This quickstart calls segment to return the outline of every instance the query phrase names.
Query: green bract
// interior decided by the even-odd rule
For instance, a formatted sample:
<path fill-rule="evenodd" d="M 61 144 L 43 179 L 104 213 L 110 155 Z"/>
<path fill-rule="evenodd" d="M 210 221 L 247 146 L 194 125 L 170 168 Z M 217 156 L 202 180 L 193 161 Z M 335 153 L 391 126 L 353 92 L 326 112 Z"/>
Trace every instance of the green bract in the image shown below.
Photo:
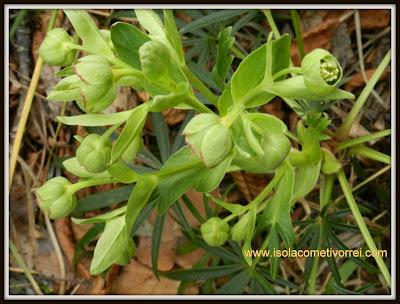
<path fill-rule="evenodd" d="M 39 199 L 39 204 L 42 209 L 48 214 L 50 218 L 55 219 L 65 217 L 72 213 L 76 206 L 77 200 L 75 196 L 68 186 L 72 185 L 66 178 L 62 177 L 56 177 L 49 180 L 36 191 L 37 195 Z"/>
<path fill-rule="evenodd" d="M 39 49 L 39 53 L 43 61 L 51 65 L 62 66 L 66 66 L 72 64 L 75 58 L 76 50 L 73 49 L 68 45 L 74 42 L 73 38 L 62 28 L 55 28 L 47 33 L 46 37 L 41 45 Z"/>
<path fill-rule="evenodd" d="M 221 219 L 217 217 L 212 217 L 202 224 L 200 230 L 201 230 L 201 234 L 204 240 L 208 245 L 213 246 L 222 246 L 228 240 L 229 234 L 229 230 L 230 228 L 228 224 Z"/>
<path fill-rule="evenodd" d="M 139 52 L 142 70 L 146 76 L 150 79 L 158 80 L 159 79 L 167 79 L 169 75 L 169 65 L 171 60 L 168 48 L 163 44 L 157 41 L 148 41 L 139 48 Z"/>
<path fill-rule="evenodd" d="M 109 163 L 111 158 L 111 153 L 112 145 L 111 140 L 105 139 L 101 136 L 97 134 L 90 134 L 84 138 L 76 152 L 76 156 L 78 161 L 88 172 L 95 173 L 99 173 L 104 171 L 107 167 Z"/>

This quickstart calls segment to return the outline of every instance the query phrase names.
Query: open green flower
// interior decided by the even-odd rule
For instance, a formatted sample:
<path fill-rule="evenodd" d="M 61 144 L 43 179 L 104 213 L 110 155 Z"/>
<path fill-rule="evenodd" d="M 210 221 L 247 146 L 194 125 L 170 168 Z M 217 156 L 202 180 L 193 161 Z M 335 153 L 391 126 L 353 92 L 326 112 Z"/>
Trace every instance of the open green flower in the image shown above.
<path fill-rule="evenodd" d="M 43 61 L 51 65 L 60 66 L 66 66 L 72 64 L 76 54 L 76 50 L 73 49 L 68 45 L 74 42 L 73 38 L 62 28 L 55 28 L 48 32 L 44 40 L 39 49 L 39 54 Z"/>
<path fill-rule="evenodd" d="M 230 228 L 228 224 L 221 219 L 217 217 L 212 217 L 200 226 L 201 233 L 204 240 L 208 245 L 216 247 L 224 245 L 228 239 L 229 235 L 229 230 Z"/>
<path fill-rule="evenodd" d="M 303 60 L 301 64 L 301 68 L 304 74 L 304 81 L 306 86 L 309 90 L 317 95 L 322 96 L 327 95 L 334 91 L 342 77 L 342 69 L 340 65 L 334 56 L 329 52 L 323 49 L 315 49 L 306 55 Z"/>
<path fill-rule="evenodd" d="M 72 213 L 76 206 L 77 200 L 76 196 L 72 192 L 69 187 L 71 184 L 66 178 L 58 176 L 49 180 L 36 191 L 37 195 L 39 199 L 39 204 L 42 209 L 48 214 L 50 218 L 54 219 L 61 218 L 65 217 Z"/>
<path fill-rule="evenodd" d="M 111 156 L 112 142 L 108 139 L 101 136 L 97 134 L 90 134 L 84 138 L 76 152 L 76 156 L 79 163 L 81 165 L 89 172 L 94 173 L 99 173 L 105 171 L 110 161 Z"/>
<path fill-rule="evenodd" d="M 207 113 L 203 113 L 194 117 L 188 124 L 183 131 L 186 142 L 196 155 L 203 160 L 204 164 L 208 167 L 215 167 L 229 155 L 232 153 L 233 145 L 233 141 L 230 133 L 230 129 L 221 123 L 220 117 L 214 114 Z"/>

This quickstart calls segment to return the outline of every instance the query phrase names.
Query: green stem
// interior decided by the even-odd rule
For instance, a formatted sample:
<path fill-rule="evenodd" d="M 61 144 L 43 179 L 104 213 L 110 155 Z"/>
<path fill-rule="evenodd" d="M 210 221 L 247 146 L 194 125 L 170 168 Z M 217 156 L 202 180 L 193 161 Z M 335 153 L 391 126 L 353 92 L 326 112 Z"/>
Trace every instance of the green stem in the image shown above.
<path fill-rule="evenodd" d="M 9 243 L 9 247 L 11 251 L 11 252 L 20 268 L 22 268 L 24 272 L 26 277 L 32 286 L 32 287 L 36 294 L 43 295 L 43 293 L 40 288 L 39 286 L 33 277 L 21 255 L 19 253 L 17 248 L 14 244 L 10 238 Z"/>
<path fill-rule="evenodd" d="M 199 100 L 194 96 L 188 96 L 188 97 L 185 101 L 186 104 L 190 106 L 194 109 L 201 113 L 215 113 L 211 110 Z"/>
<path fill-rule="evenodd" d="M 348 115 L 344 119 L 342 124 L 336 132 L 335 137 L 340 140 L 343 140 L 347 138 L 351 128 L 354 122 L 359 114 L 367 99 L 372 90 L 381 77 L 389 63 L 391 58 L 391 50 L 389 50 L 377 68 L 367 84 L 354 104 L 351 110 Z"/>
<path fill-rule="evenodd" d="M 273 80 L 275 80 L 280 77 L 291 73 L 294 74 L 303 74 L 303 72 L 301 68 L 299 67 L 290 67 L 285 69 L 284 69 L 278 72 L 273 75 Z"/>
<path fill-rule="evenodd" d="M 299 13 L 298 15 L 297 10 L 293 9 L 289 12 L 291 12 L 291 15 L 293 26 L 295 33 L 297 47 L 299 55 L 301 62 L 304 57 L 305 53 L 304 49 L 304 45 L 302 37 L 300 20 Z"/>
<path fill-rule="evenodd" d="M 243 60 L 246 58 L 246 54 L 243 53 L 240 49 L 233 45 L 230 48 L 230 49 L 235 56 L 240 59 Z"/>
<path fill-rule="evenodd" d="M 388 155 L 365 146 L 361 144 L 354 146 L 350 149 L 349 153 L 359 156 L 364 157 L 381 162 L 385 164 L 390 165 L 391 163 L 391 157 Z"/>
<path fill-rule="evenodd" d="M 183 71 L 188 78 L 190 82 L 194 85 L 195 88 L 199 90 L 201 94 L 209 100 L 213 105 L 217 106 L 218 104 L 218 97 L 213 94 L 197 77 L 186 65 L 182 67 Z"/>
<path fill-rule="evenodd" d="M 379 252 L 370 233 L 364 221 L 361 213 L 353 196 L 351 188 L 344 173 L 343 169 L 340 169 L 338 173 L 338 178 L 344 194 L 350 208 L 358 226 L 363 237 L 369 249 L 373 252 Z M 377 254 L 375 254 L 374 258 L 389 288 L 391 287 L 391 277 L 386 265 L 381 256 Z"/>
<path fill-rule="evenodd" d="M 336 148 L 337 152 L 338 151 L 366 142 L 373 140 L 379 139 L 383 137 L 387 136 L 391 134 L 391 129 L 387 129 L 382 131 L 371 134 L 354 139 L 348 140 L 345 141 L 340 143 Z"/>
<path fill-rule="evenodd" d="M 101 185 L 106 184 L 108 184 L 116 182 L 116 181 L 114 178 L 106 177 L 103 178 L 93 178 L 86 180 L 84 180 L 74 184 L 68 186 L 70 190 L 74 193 L 80 190 L 88 187 Z"/>

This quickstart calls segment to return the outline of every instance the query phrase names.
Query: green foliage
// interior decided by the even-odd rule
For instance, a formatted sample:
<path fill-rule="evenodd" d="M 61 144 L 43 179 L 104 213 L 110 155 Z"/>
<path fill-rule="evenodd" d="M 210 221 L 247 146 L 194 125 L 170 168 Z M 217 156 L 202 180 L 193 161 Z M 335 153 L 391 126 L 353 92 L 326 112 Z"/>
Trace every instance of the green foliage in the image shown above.
<path fill-rule="evenodd" d="M 56 119 L 67 125 L 108 128 L 102 135 L 92 133 L 82 139 L 75 156 L 63 162 L 64 169 L 81 179 L 73 185 L 63 177 L 54 177 L 37 190 L 41 208 L 53 218 L 63 217 L 73 213 L 73 222 L 80 224 L 96 224 L 79 243 L 74 262 L 82 254 L 84 246 L 101 233 L 94 252 L 90 270 L 93 275 L 101 274 L 113 264 L 125 265 L 131 260 L 135 250 L 134 235 L 153 209 L 158 210 L 153 232 L 151 257 L 153 270 L 157 275 L 182 281 L 179 291 L 183 292 L 189 281 L 204 280 L 203 291 L 221 294 L 276 294 L 278 285 L 300 294 L 300 287 L 279 276 L 279 256 L 253 257 L 245 254 L 257 246 L 261 249 L 300 248 L 306 246 L 317 249 L 326 247 L 347 248 L 335 234 L 340 230 L 359 232 L 357 226 L 341 221 L 342 214 L 331 208 L 335 178 L 338 173 L 347 199 L 369 247 L 375 246 L 357 208 L 342 168 L 345 164 L 342 160 L 352 155 L 365 157 L 390 164 L 390 157 L 365 146 L 365 139 L 339 145 L 341 153 L 321 147 L 321 141 L 331 140 L 330 118 L 322 111 L 338 100 L 354 98 L 353 94 L 340 89 L 343 71 L 335 57 L 326 50 L 318 49 L 304 55 L 300 67 L 293 67 L 290 56 L 291 39 L 287 34 L 280 36 L 275 25 L 264 44 L 259 43 L 248 56 L 244 55 L 237 68 L 233 63 L 238 51 L 235 46 L 234 32 L 258 14 L 245 10 L 221 10 L 204 16 L 201 12 L 189 10 L 189 15 L 198 17 L 192 23 L 176 27 L 173 10 L 163 10 L 163 19 L 154 10 L 138 10 L 134 11 L 140 24 L 147 32 L 127 23 L 117 22 L 107 31 L 98 30 L 92 18 L 83 10 L 65 10 L 66 14 L 82 42 L 78 45 L 68 34 L 58 30 L 48 35 L 42 45 L 40 55 L 48 64 L 68 66 L 58 74 L 62 79 L 47 96 L 49 100 L 66 102 L 75 101 L 84 114 Z M 158 272 L 157 263 L 166 213 L 173 209 L 174 216 L 188 242 L 186 251 L 201 248 L 207 253 L 192 269 Z M 223 197 L 213 197 L 208 193 L 218 187 L 227 173 L 238 170 L 272 175 L 263 191 L 247 205 L 225 202 Z M 319 181 L 320 185 L 320 214 L 301 225 L 308 225 L 296 239 L 291 218 L 292 207 L 315 189 Z M 100 113 L 113 103 L 119 86 L 148 92 L 150 100 L 131 109 L 112 114 Z M 257 111 L 259 107 L 271 101 L 278 96 L 301 116 L 294 135 L 280 118 Z M 333 258 L 326 258 L 334 280 L 328 283 L 327 291 L 341 293 L 352 292 L 344 288 L 342 278 L 348 278 L 355 265 L 343 270 Z M 161 112 L 169 109 L 187 109 L 191 112 L 180 127 L 174 143 Z M 200 43 L 218 45 L 213 55 L 211 72 L 201 69 L 209 55 L 202 46 L 197 64 L 190 60 L 192 49 L 185 53 L 182 48 Z M 304 268 L 305 285 L 310 294 L 314 293 L 320 258 L 307 258 Z M 126 185 L 77 200 L 74 193 L 83 188 L 119 182 Z M 143 143 L 144 126 L 149 115 L 159 152 L 154 155 Z M 191 188 L 204 193 L 206 217 L 183 195 Z M 200 229 L 191 227 L 181 207 L 180 198 L 201 225 Z M 85 219 L 83 213 L 119 204 L 118 209 Z M 356 265 L 377 271 L 368 261 L 355 259 Z M 226 275 L 227 281 L 216 289 L 212 284 L 214 279 Z M 383 260 L 376 260 L 386 280 L 390 277 Z M 85 56 L 75 60 L 75 50 L 83 50 Z M 298 15 L 293 11 L 292 17 L 298 32 Z M 218 207 L 212 209 L 207 198 L 212 198 Z M 231 27 L 224 23 L 235 18 L 239 19 Z M 134 164 L 139 158 L 146 166 Z M 48 50 L 53 45 L 58 54 Z M 301 42 L 297 36 L 302 55 Z M 267 13 L 270 22 L 273 16 Z"/>

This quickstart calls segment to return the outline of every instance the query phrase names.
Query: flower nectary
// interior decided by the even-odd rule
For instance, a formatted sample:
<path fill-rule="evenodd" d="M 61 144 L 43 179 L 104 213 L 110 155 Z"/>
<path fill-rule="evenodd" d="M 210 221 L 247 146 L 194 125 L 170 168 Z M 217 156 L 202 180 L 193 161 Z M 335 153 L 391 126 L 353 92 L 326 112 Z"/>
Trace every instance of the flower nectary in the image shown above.
<path fill-rule="evenodd" d="M 328 95 L 334 91 L 342 76 L 342 70 L 339 63 L 333 55 L 327 51 L 323 49 L 315 49 L 306 55 L 303 60 L 301 64 L 301 68 L 304 75 L 304 81 L 307 88 L 313 93 L 322 98 Z"/>

